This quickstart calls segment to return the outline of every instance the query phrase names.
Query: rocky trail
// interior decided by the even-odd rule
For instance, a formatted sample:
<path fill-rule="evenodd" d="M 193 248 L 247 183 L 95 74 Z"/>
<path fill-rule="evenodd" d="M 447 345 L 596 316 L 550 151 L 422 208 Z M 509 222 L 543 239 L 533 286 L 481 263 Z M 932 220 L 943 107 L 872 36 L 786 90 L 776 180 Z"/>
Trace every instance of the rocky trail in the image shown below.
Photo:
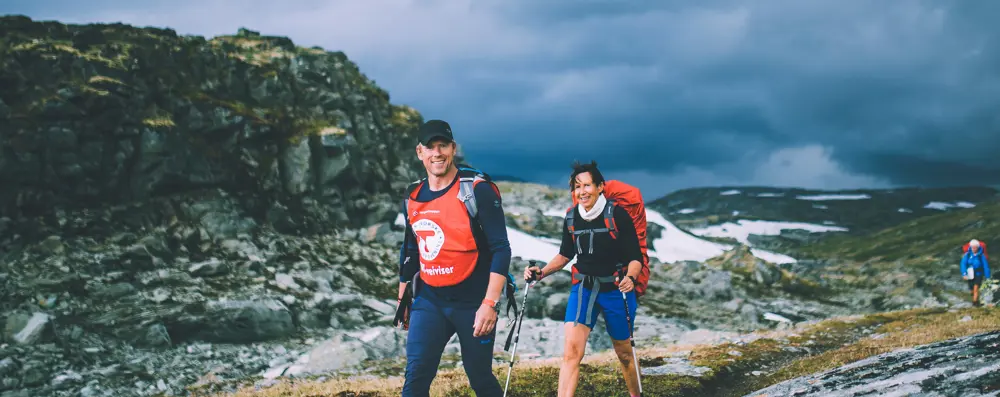
<path fill-rule="evenodd" d="M 793 396 L 800 397 L 851 396 L 1000 396 L 1000 332 L 989 332 L 896 351 L 864 359 L 835 369 L 790 380 L 749 394 L 744 397 Z"/>

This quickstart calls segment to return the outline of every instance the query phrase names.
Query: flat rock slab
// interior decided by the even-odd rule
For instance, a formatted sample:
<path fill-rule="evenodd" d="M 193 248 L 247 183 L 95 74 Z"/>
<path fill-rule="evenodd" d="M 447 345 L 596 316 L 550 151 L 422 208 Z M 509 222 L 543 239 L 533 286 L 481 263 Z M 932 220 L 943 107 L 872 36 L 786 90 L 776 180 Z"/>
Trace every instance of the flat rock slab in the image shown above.
<path fill-rule="evenodd" d="M 1000 331 L 945 341 L 909 349 L 904 349 L 872 357 L 831 370 L 790 380 L 749 394 L 744 397 L 755 397 L 792 396 L 796 397 L 859 396 L 1000 396 Z"/>

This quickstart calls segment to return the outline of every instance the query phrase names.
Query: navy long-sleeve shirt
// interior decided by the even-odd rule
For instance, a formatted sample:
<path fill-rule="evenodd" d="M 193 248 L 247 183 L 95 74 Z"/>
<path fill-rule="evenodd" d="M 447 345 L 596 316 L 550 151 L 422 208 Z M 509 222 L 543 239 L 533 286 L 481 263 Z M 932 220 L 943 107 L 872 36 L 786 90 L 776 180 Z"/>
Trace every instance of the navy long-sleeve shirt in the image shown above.
<path fill-rule="evenodd" d="M 508 273 L 511 257 L 511 250 L 507 235 L 506 222 L 501 199 L 488 183 L 479 183 L 474 190 L 481 229 L 473 227 L 473 233 L 479 246 L 479 257 L 475 268 L 470 276 L 462 282 L 453 286 L 434 287 L 422 282 L 418 288 L 418 295 L 427 296 L 438 301 L 474 305 L 478 306 L 484 297 L 489 283 L 490 273 L 496 273 L 506 277 Z M 400 282 L 409 282 L 420 269 L 418 245 L 409 221 L 406 209 L 406 198 L 404 198 L 401 210 L 404 217 L 406 228 L 400 252 Z M 416 196 L 417 201 L 426 202 L 440 197 L 449 191 L 459 179 L 457 176 L 448 186 L 440 191 L 432 191 L 426 183 L 422 184 Z M 467 213 L 457 213 L 449 216 L 467 216 Z M 476 223 L 470 221 L 470 227 Z"/>

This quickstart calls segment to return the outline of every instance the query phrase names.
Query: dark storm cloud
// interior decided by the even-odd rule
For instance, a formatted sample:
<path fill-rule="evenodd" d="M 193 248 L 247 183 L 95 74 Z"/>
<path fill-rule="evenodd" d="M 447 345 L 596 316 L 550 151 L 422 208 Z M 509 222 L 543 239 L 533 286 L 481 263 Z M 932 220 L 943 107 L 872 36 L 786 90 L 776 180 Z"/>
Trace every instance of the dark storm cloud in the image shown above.
<path fill-rule="evenodd" d="M 97 3 L 3 3 L 0 11 L 78 22 L 119 20 L 140 25 L 170 26 L 182 33 L 209 35 L 231 33 L 243 25 L 267 34 L 287 35 L 298 43 L 343 51 L 392 95 L 393 102 L 411 104 L 427 117 L 449 119 L 472 161 L 497 173 L 559 182 L 573 160 L 597 159 L 605 169 L 645 181 L 656 194 L 691 185 L 734 184 L 784 184 L 823 188 L 950 184 L 955 172 L 997 175 L 995 156 L 1000 150 L 1000 40 L 995 17 L 1000 14 L 1000 1 L 928 1 L 886 2 L 851 0 L 738 2 L 580 0 L 576 1 L 436 1 L 308 2 L 282 6 L 262 1 L 244 5 L 219 1 L 176 1 L 139 5 L 105 0 Z"/>

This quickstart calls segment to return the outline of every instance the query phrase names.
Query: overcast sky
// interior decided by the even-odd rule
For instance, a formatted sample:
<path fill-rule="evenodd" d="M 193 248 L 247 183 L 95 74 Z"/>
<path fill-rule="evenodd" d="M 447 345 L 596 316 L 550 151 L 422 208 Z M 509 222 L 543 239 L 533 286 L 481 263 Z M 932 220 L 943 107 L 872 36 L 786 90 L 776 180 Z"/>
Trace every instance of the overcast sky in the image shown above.
<path fill-rule="evenodd" d="M 639 184 L 648 199 L 685 187 L 725 185 L 766 185 L 834 189 L 923 185 L 1000 184 L 1000 30 L 998 1 L 873 1 L 869 0 L 661 1 L 620 0 L 250 1 L 185 0 L 155 1 L 94 0 L 84 1 L 3 0 L 0 12 L 75 23 L 114 22 L 173 28 L 180 33 L 208 36 L 234 33 L 241 27 L 291 38 L 296 44 L 343 51 L 397 103 L 412 105 L 426 117 L 449 120 L 470 161 L 490 172 L 563 186 L 573 160 L 598 160 L 607 176 Z"/>

